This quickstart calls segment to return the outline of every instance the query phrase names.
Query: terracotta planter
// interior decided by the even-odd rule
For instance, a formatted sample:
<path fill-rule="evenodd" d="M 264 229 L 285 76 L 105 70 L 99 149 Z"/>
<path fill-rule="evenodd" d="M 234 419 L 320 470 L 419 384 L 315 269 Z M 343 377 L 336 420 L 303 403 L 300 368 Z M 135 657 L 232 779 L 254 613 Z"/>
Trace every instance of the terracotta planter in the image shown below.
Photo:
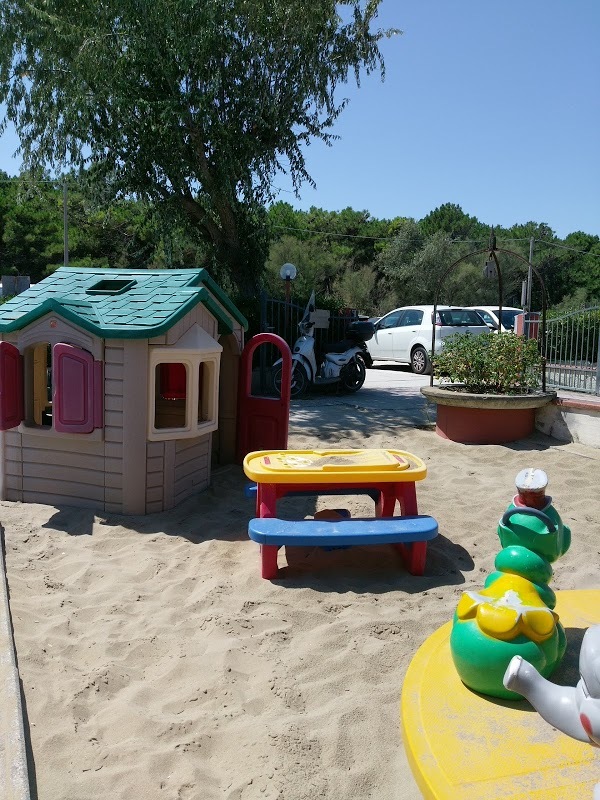
<path fill-rule="evenodd" d="M 519 440 L 532 434 L 535 428 L 535 417 L 536 409 L 550 403 L 556 396 L 556 392 L 537 392 L 520 395 L 504 395 L 478 394 L 437 386 L 424 386 L 419 390 L 429 401 L 437 404 L 436 432 L 444 438 L 463 443 L 482 444 L 498 444 Z"/>

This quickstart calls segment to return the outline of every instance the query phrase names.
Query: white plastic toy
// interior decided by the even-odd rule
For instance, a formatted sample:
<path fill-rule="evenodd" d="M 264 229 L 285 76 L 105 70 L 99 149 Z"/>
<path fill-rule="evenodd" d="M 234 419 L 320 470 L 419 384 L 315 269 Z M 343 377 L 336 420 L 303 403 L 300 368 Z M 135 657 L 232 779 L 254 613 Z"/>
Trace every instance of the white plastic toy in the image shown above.
<path fill-rule="evenodd" d="M 509 664 L 504 677 L 504 686 L 508 689 L 522 694 L 548 723 L 571 737 L 600 748 L 600 625 L 595 625 L 587 629 L 582 641 L 579 662 L 580 679 L 576 687 L 567 687 L 554 684 L 542 677 L 536 668 L 519 656 L 515 656 Z M 593 800 L 600 800 L 600 782 L 594 789 Z"/>

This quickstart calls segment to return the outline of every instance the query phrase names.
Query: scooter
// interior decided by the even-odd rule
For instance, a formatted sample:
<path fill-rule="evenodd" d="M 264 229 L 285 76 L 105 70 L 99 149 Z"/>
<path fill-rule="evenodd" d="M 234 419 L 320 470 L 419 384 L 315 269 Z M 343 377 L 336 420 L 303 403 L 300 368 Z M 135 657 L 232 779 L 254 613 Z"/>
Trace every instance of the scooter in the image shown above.
<path fill-rule="evenodd" d="M 374 328 L 373 323 L 366 321 L 354 321 L 347 327 L 344 341 L 323 345 L 317 350 L 315 339 L 312 333 L 315 323 L 309 319 L 315 308 L 315 301 L 313 292 L 298 327 L 300 335 L 294 344 L 292 355 L 291 398 L 296 399 L 304 395 L 311 385 L 339 384 L 342 391 L 350 393 L 358 391 L 364 384 L 366 376 L 366 367 L 372 365 L 372 360 L 365 343 L 373 336 Z M 273 364 L 273 383 L 276 394 L 281 393 L 282 360 L 280 359 Z"/>

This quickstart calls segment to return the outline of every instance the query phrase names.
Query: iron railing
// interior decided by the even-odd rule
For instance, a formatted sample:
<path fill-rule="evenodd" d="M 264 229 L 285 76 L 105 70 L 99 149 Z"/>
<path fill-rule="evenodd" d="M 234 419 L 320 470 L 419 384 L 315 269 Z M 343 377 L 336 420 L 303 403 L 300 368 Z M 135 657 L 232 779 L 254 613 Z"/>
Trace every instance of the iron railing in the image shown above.
<path fill-rule="evenodd" d="M 544 350 L 547 362 L 546 371 L 548 388 L 576 391 L 600 396 L 600 305 L 576 311 L 569 312 L 556 317 L 550 317 L 546 320 L 545 343 Z"/>
<path fill-rule="evenodd" d="M 522 333 L 528 338 L 539 338 L 541 352 L 546 356 L 546 384 L 548 389 L 560 389 L 600 395 L 600 305 L 546 318 L 545 332 L 538 314 L 525 315 Z M 292 349 L 298 334 L 298 323 L 302 318 L 306 304 L 289 303 L 269 296 L 263 292 L 261 296 L 261 332 L 273 332 L 282 337 Z M 317 345 L 342 340 L 347 326 L 356 316 L 331 313 L 329 319 L 329 328 L 313 330 Z M 260 383 L 263 390 L 269 388 L 270 367 L 279 356 L 278 350 L 269 346 L 259 348 Z M 543 330 L 545 341 L 541 341 Z"/>
<path fill-rule="evenodd" d="M 298 336 L 298 325 L 303 316 L 307 303 L 299 304 L 269 297 L 264 291 L 261 295 L 261 332 L 271 332 L 283 337 L 291 349 Z M 351 314 L 335 314 L 331 312 L 329 316 L 329 328 L 315 328 L 313 332 L 317 346 L 344 339 L 346 327 L 358 316 Z"/>
<path fill-rule="evenodd" d="M 260 332 L 270 332 L 281 336 L 293 351 L 293 346 L 299 335 L 298 324 L 302 319 L 306 306 L 307 301 L 302 304 L 295 303 L 270 297 L 263 290 L 260 297 Z M 261 394 L 272 394 L 272 389 L 270 376 L 272 364 L 280 357 L 279 351 L 269 343 L 257 349 L 257 363 L 253 364 L 254 385 Z M 329 316 L 329 324 L 327 328 L 317 328 L 312 331 L 317 349 L 322 345 L 343 340 L 347 326 L 357 318 L 357 314 L 336 314 L 332 312 Z"/>

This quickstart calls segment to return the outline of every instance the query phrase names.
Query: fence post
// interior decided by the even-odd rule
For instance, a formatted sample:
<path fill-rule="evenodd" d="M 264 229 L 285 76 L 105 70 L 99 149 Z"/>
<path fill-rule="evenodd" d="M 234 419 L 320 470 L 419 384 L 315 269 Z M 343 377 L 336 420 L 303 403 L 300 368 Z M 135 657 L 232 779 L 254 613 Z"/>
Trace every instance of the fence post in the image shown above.
<path fill-rule="evenodd" d="M 597 365 L 596 370 L 596 375 L 595 394 L 600 396 L 600 329 L 599 327 L 598 335 L 598 339 L 596 357 L 596 361 Z"/>

